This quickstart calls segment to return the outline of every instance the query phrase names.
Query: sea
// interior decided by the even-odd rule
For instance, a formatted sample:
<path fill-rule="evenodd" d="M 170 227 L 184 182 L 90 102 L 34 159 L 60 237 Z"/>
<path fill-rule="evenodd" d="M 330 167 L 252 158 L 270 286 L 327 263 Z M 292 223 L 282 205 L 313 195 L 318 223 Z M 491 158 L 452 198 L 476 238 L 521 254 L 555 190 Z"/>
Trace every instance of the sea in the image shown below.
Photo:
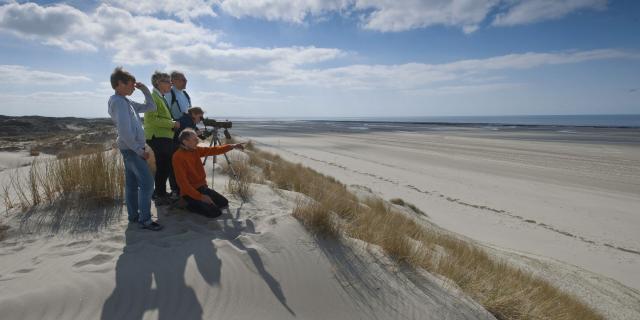
<path fill-rule="evenodd" d="M 640 146 L 640 115 L 533 115 L 529 116 L 462 116 L 440 117 L 335 117 L 313 118 L 241 118 L 233 119 L 235 131 L 241 135 L 258 137 L 268 135 L 284 136 L 293 135 L 332 133 L 343 134 L 357 133 L 361 134 L 379 132 L 435 132 L 458 135 L 540 141 L 559 141 L 589 143 L 613 143 Z"/>
<path fill-rule="evenodd" d="M 402 117 L 295 117 L 263 118 L 246 118 L 240 117 L 236 120 L 247 121 L 316 121 L 378 123 L 394 123 L 437 124 L 444 125 L 451 124 L 490 125 L 513 126 L 552 126 L 575 127 L 597 127 L 620 128 L 640 128 L 640 114 L 601 114 L 599 115 L 515 115 L 493 116 L 424 116 Z"/>

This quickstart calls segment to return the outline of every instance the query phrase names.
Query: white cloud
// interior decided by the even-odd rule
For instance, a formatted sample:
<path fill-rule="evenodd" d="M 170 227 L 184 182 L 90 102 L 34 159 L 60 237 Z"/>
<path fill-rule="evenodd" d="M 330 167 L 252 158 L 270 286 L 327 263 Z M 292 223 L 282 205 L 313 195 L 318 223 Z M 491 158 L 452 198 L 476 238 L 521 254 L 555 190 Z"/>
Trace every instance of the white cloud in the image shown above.
<path fill-rule="evenodd" d="M 339 89 L 344 88 L 350 90 L 375 90 L 379 89 L 402 90 L 412 90 L 445 84 L 454 81 L 460 86 L 464 86 L 484 80 L 489 84 L 495 80 L 504 81 L 504 77 L 496 77 L 496 73 L 517 70 L 528 69 L 550 65 L 569 64 L 596 60 L 617 59 L 640 59 L 640 54 L 636 53 L 612 49 L 603 49 L 599 50 L 550 53 L 532 53 L 512 54 L 482 59 L 470 59 L 441 64 L 433 64 L 411 63 L 399 65 L 354 65 L 336 68 L 307 70 L 296 69 L 263 82 L 274 86 L 295 85 L 321 86 Z"/>
<path fill-rule="evenodd" d="M 0 7 L 0 26 L 5 30 L 70 50 L 79 50 L 95 47 L 112 51 L 114 62 L 125 65 L 150 64 L 201 74 L 216 81 L 247 81 L 249 85 L 272 86 L 309 86 L 368 90 L 373 89 L 408 90 L 446 84 L 451 81 L 463 81 L 458 85 L 468 85 L 471 79 L 490 79 L 502 70 L 526 69 L 546 65 L 574 63 L 595 60 L 637 57 L 637 54 L 613 49 L 554 53 L 532 53 L 514 54 L 482 59 L 471 59 L 442 64 L 409 63 L 398 65 L 354 65 L 322 69 L 316 64 L 335 60 L 348 55 L 343 51 L 333 48 L 299 47 L 270 48 L 234 47 L 227 43 L 219 47 L 217 32 L 196 25 L 189 21 L 178 21 L 145 16 L 136 16 L 125 10 L 102 4 L 92 13 L 84 13 L 65 5 L 44 7 L 33 4 L 11 3 Z M 407 1 L 405 9 L 392 1 L 376 0 L 358 0 L 355 8 L 360 11 L 370 7 L 370 21 L 386 21 L 379 12 L 396 12 L 398 21 L 404 21 L 405 25 L 388 26 L 389 30 L 416 27 L 419 21 L 463 26 L 472 32 L 495 1 Z M 346 2 L 334 1 L 324 5 L 313 1 L 303 1 L 299 4 L 316 13 L 328 8 L 344 6 Z M 416 11 L 415 15 L 399 19 L 403 10 Z M 23 27 L 26 23 L 39 20 L 40 26 Z M 43 21 L 52 24 L 50 31 L 44 31 Z M 441 12 L 448 12 L 446 19 L 439 16 Z M 383 27 L 377 22 L 370 26 Z M 525 3 L 519 0 L 515 6 Z M 64 18 L 53 19 L 56 15 Z M 22 70 L 25 74 L 31 70 Z M 243 2 L 247 5 L 254 2 Z"/>
<path fill-rule="evenodd" d="M 512 90 L 517 88 L 524 87 L 524 85 L 520 83 L 504 83 L 496 82 L 498 83 L 476 84 L 461 85 L 441 86 L 436 87 L 412 90 L 408 90 L 405 92 L 417 95 L 427 95 L 431 96 L 440 95 L 463 95 L 467 94 L 506 90 Z"/>
<path fill-rule="evenodd" d="M 455 71 L 478 72 L 482 71 L 508 69 L 526 69 L 546 65 L 551 65 L 576 63 L 594 60 L 615 59 L 636 59 L 640 58 L 638 53 L 612 49 L 599 49 L 598 50 L 549 53 L 534 53 L 512 54 L 484 59 L 475 59 L 465 60 L 439 65 L 443 70 Z"/>
<path fill-rule="evenodd" d="M 107 108 L 107 101 L 108 97 L 103 93 L 92 91 L 37 91 L 26 94 L 0 93 L 0 99 L 4 104 L 2 113 L 8 115 L 42 115 L 58 117 L 68 116 L 81 117 L 108 117 Z"/>
<path fill-rule="evenodd" d="M 363 28 L 381 31 L 391 31 L 395 32 L 438 25 L 461 27 L 466 34 L 478 29 L 479 25 L 485 18 L 493 7 L 498 4 L 499 0 L 455 0 L 451 1 L 433 0 L 417 0 L 401 1 L 379 0 L 356 0 L 355 8 L 363 10 L 374 10 L 363 20 Z"/>
<path fill-rule="evenodd" d="M 146 64 L 166 64 L 170 63 L 168 50 L 172 48 L 201 44 L 212 45 L 216 43 L 219 33 L 196 25 L 190 22 L 181 22 L 169 19 L 162 19 L 146 16 L 134 16 L 125 10 L 102 4 L 93 13 L 88 14 L 66 5 L 42 6 L 32 3 L 11 3 L 0 7 L 0 30 L 25 38 L 39 41 L 44 44 L 59 47 L 66 50 L 87 50 L 96 51 L 100 47 L 113 50 L 114 62 L 127 65 Z"/>
<path fill-rule="evenodd" d="M 238 18 L 249 16 L 274 21 L 282 21 L 301 24 L 307 19 L 332 13 L 338 13 L 348 17 L 354 15 L 360 17 L 362 28 L 384 32 L 397 32 L 440 25 L 459 28 L 466 33 L 472 33 L 479 29 L 482 23 L 496 13 L 493 25 L 500 26 L 511 26 L 558 18 L 579 10 L 589 9 L 606 10 L 607 0 L 430 0 L 332 0 L 328 1 L 316 0 L 220 0 L 219 9 L 225 13 Z"/>
<path fill-rule="evenodd" d="M 607 0 L 565 0 L 561 1 L 553 0 L 521 0 L 504 12 L 498 14 L 493 22 L 494 26 L 508 26 L 532 23 L 544 20 L 557 19 L 562 17 L 570 13 L 581 10 L 605 10 L 607 5 Z"/>
<path fill-rule="evenodd" d="M 218 91 L 214 92 L 210 91 L 201 91 L 193 93 L 194 99 L 194 105 L 199 105 L 201 106 L 209 104 L 214 100 L 216 105 L 231 105 L 248 104 L 271 103 L 276 103 L 283 100 L 278 97 L 271 98 L 259 97 L 252 97 L 244 95 L 239 95 L 223 92 Z M 213 111 L 213 108 L 202 107 L 207 111 Z"/>
<path fill-rule="evenodd" d="M 271 0 L 259 0 L 255 1 L 239 0 L 222 0 L 220 6 L 221 10 L 230 15 L 239 18 L 247 16 L 252 17 L 263 18 L 270 21 L 283 21 L 295 23 L 302 23 L 307 16 L 316 16 L 333 11 L 339 11 L 347 7 L 353 0 L 295 0 L 291 1 Z"/>
<path fill-rule="evenodd" d="M 179 1 L 171 0 L 139 0 L 135 1 L 125 0 L 107 0 L 105 3 L 121 8 L 133 13 L 145 15 L 151 15 L 159 13 L 163 13 L 167 15 L 173 15 L 183 20 L 187 20 L 203 16 L 217 16 L 213 10 L 213 6 L 219 4 L 219 0 L 183 0 Z"/>
<path fill-rule="evenodd" d="M 93 16 L 94 21 L 102 30 L 97 34 L 104 46 L 115 51 L 114 62 L 122 64 L 170 64 L 170 50 L 174 48 L 187 47 L 197 45 L 214 45 L 217 41 L 218 33 L 214 31 L 194 25 L 190 22 L 182 22 L 166 19 L 160 19 L 144 16 L 134 16 L 122 9 L 101 5 L 96 11 Z"/>
<path fill-rule="evenodd" d="M 18 36 L 30 39 L 41 39 L 44 43 L 57 46 L 67 50 L 76 50 L 97 51 L 96 47 L 88 42 L 80 39 L 69 39 L 69 35 L 83 34 L 86 30 L 86 25 L 90 23 L 86 14 L 70 6 L 62 4 L 46 7 L 39 6 L 38 4 L 30 3 L 21 4 L 12 2 L 0 7 L 0 31 L 8 32 Z"/>
<path fill-rule="evenodd" d="M 0 74 L 6 75 L 0 78 L 0 84 L 23 84 L 32 85 L 36 84 L 53 85 L 67 85 L 72 83 L 85 82 L 89 82 L 92 80 L 85 76 L 76 76 L 50 72 L 45 71 L 33 70 L 25 66 L 13 65 L 0 65 Z"/>
<path fill-rule="evenodd" d="M 292 47 L 264 49 L 247 47 L 243 48 L 229 48 L 221 49 L 203 45 L 196 45 L 188 47 L 175 48 L 171 50 L 171 60 L 177 63 L 180 68 L 213 72 L 216 79 L 229 78 L 235 75 L 260 76 L 266 76 L 272 74 L 285 73 L 300 66 L 331 60 L 344 55 L 342 51 L 335 49 L 308 47 Z"/>
<path fill-rule="evenodd" d="M 455 0 L 451 1 L 435 0 L 409 0 L 403 1 L 381 0 L 333 0 L 329 1 L 315 0 L 292 0 L 288 1 L 276 0 L 261 0 L 257 1 L 237 0 L 221 0 L 220 9 L 229 15 L 239 18 L 247 16 L 265 19 L 271 21 L 282 21 L 301 24 L 310 16 L 321 16 L 325 14 L 335 12 L 350 15 L 355 12 L 362 17 L 362 26 L 366 29 L 381 31 L 400 31 L 437 25 L 443 25 L 460 27 L 466 32 L 473 32 L 478 28 L 478 24 L 484 20 L 491 8 L 497 4 L 500 0 Z"/>

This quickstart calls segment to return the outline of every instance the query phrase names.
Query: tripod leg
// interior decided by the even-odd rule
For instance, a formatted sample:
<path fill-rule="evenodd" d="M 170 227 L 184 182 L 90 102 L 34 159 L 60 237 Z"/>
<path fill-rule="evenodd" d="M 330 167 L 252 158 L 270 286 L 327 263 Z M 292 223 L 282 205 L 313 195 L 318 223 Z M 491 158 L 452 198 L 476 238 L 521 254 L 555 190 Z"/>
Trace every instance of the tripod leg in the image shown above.
<path fill-rule="evenodd" d="M 217 131 L 213 131 L 215 132 L 212 134 L 210 143 L 209 147 L 214 146 L 216 146 L 215 145 L 217 138 Z M 211 186 L 213 190 L 215 170 L 216 157 L 214 155 L 213 157 L 212 176 L 212 184 Z M 206 164 L 207 160 L 209 156 L 206 156 L 203 162 L 203 168 Z"/>
<path fill-rule="evenodd" d="M 209 147 L 213 146 L 215 142 L 215 139 L 213 134 L 212 136 Z M 209 156 L 206 156 L 203 162 L 203 166 L 206 165 L 207 160 Z M 215 157 L 214 159 L 214 165 L 215 163 Z"/>
<path fill-rule="evenodd" d="M 234 170 L 230 160 L 226 154 L 224 154 L 224 156 L 231 171 L 233 176 L 236 180 L 239 180 L 239 178 Z"/>

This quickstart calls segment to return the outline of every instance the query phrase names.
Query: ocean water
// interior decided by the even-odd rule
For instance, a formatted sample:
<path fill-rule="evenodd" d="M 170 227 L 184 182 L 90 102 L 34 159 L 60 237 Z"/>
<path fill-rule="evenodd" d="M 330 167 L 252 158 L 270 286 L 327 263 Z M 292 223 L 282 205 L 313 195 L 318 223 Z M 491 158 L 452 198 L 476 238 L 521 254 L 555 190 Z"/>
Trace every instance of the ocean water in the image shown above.
<path fill-rule="evenodd" d="M 270 135 L 281 136 L 330 133 L 361 134 L 377 132 L 424 132 L 428 133 L 443 132 L 449 134 L 469 136 L 540 141 L 554 141 L 607 144 L 612 143 L 640 146 L 640 115 L 550 115 L 548 116 L 495 116 L 441 117 L 396 117 L 392 118 L 374 117 L 343 117 L 303 119 L 297 118 L 235 119 L 233 131 L 246 136 L 265 136 Z"/>
<path fill-rule="evenodd" d="M 636 128 L 640 127 L 640 114 L 633 115 L 540 115 L 518 116 L 461 116 L 439 117 L 376 117 L 328 118 L 323 120 L 342 121 L 387 122 L 422 123 L 445 124 L 480 124 L 503 125 L 545 126 L 570 126 L 587 127 L 625 127 Z"/>

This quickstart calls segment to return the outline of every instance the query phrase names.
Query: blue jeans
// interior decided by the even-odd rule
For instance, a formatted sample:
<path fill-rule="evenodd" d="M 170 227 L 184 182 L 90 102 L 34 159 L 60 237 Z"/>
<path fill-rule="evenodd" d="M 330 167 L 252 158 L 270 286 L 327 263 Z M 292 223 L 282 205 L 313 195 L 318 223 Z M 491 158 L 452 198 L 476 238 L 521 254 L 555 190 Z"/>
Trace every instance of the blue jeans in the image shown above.
<path fill-rule="evenodd" d="M 154 179 L 148 166 L 145 160 L 132 150 L 126 149 L 120 149 L 123 156 L 125 171 L 125 200 L 127 207 L 129 222 L 139 222 L 145 224 L 150 222 L 151 218 L 151 199 L 154 189 Z"/>

